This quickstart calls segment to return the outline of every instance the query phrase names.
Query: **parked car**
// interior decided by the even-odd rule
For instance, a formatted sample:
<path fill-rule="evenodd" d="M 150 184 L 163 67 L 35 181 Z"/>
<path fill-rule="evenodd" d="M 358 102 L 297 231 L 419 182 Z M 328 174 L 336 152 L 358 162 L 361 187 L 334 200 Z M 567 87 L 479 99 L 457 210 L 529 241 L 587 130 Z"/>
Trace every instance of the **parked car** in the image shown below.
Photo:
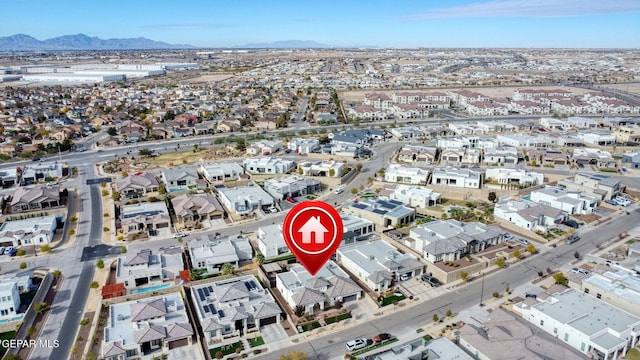
<path fill-rule="evenodd" d="M 619 262 L 608 260 L 606 260 L 605 263 L 606 266 L 610 266 L 615 265 L 619 266 L 620 264 Z"/>
<path fill-rule="evenodd" d="M 613 199 L 618 205 L 626 207 L 627 206 L 631 204 L 630 200 L 624 197 L 619 196 Z"/>
<path fill-rule="evenodd" d="M 529 245 L 530 243 L 530 241 L 526 239 L 522 238 L 516 238 L 515 241 L 523 245 Z"/>
<path fill-rule="evenodd" d="M 580 240 L 580 237 L 578 235 L 574 234 L 572 235 L 570 235 L 565 241 L 566 244 L 572 244 Z"/>
<path fill-rule="evenodd" d="M 34 157 L 33 156 L 32 161 L 36 162 L 41 160 L 41 158 L 39 157 Z"/>
<path fill-rule="evenodd" d="M 580 224 L 577 221 L 573 220 L 565 220 L 564 223 L 566 225 L 573 228 L 579 228 Z"/>
<path fill-rule="evenodd" d="M 527 298 L 535 298 L 533 299 L 537 298 L 537 295 L 536 294 L 526 293 L 525 296 Z"/>
<path fill-rule="evenodd" d="M 339 194 L 343 192 L 344 190 L 342 188 L 339 188 L 335 189 L 334 193 L 337 194 Z"/>
<path fill-rule="evenodd" d="M 0 255 L 4 254 L 5 250 L 5 248 L 4 247 L 0 247 Z"/>
<path fill-rule="evenodd" d="M 17 249 L 13 248 L 9 248 L 7 248 L 11 250 L 9 250 L 5 249 L 5 253 L 9 255 L 11 257 L 13 257 L 17 255 Z"/>
<path fill-rule="evenodd" d="M 406 281 L 410 279 L 411 277 L 410 275 L 405 273 L 400 276 L 400 280 L 402 281 Z"/>
<path fill-rule="evenodd" d="M 182 238 L 187 236 L 186 234 L 182 232 L 178 232 L 173 235 L 173 238 Z"/>
<path fill-rule="evenodd" d="M 608 199 L 604 201 L 605 203 L 616 206 L 616 205 L 620 205 L 617 202 L 611 199 Z"/>
<path fill-rule="evenodd" d="M 513 238 L 513 236 L 511 234 L 507 233 L 503 235 L 504 240 L 509 240 Z"/>
<path fill-rule="evenodd" d="M 587 275 L 590 273 L 588 270 L 576 267 L 575 267 L 573 268 L 572 269 L 572 273 Z"/>
<path fill-rule="evenodd" d="M 347 342 L 346 345 L 347 350 L 351 352 L 354 351 L 365 348 L 367 345 L 367 339 L 365 338 L 356 338 L 358 339 L 354 339 Z"/>
<path fill-rule="evenodd" d="M 297 202 L 293 197 L 289 196 L 287 196 L 285 200 L 291 203 L 295 203 Z"/>
<path fill-rule="evenodd" d="M 432 287 L 438 287 L 442 284 L 437 279 L 432 276 L 428 275 L 424 274 L 426 275 L 422 275 L 421 279 Z"/>
<path fill-rule="evenodd" d="M 382 333 L 377 335 L 373 338 L 374 342 L 381 342 L 392 338 L 392 336 L 390 334 L 386 333 Z"/>

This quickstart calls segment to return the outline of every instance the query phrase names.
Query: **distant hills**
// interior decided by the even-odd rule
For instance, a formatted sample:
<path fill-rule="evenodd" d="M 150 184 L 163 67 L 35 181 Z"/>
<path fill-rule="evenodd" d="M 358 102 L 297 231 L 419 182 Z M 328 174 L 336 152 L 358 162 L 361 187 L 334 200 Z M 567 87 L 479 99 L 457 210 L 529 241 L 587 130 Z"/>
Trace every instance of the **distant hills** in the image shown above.
<path fill-rule="evenodd" d="M 377 46 L 368 45 L 360 46 L 337 46 L 325 44 L 310 40 L 288 40 L 286 41 L 280 41 L 264 43 L 253 43 L 242 45 L 235 46 L 232 48 L 247 49 L 320 49 L 343 48 L 377 48 Z"/>
<path fill-rule="evenodd" d="M 55 50 L 133 50 L 138 49 L 142 50 L 163 49 L 176 49 L 195 48 L 191 45 L 181 44 L 171 44 L 163 42 L 151 40 L 143 37 L 133 38 L 125 38 L 103 39 L 96 37 L 91 37 L 84 34 L 66 35 L 43 40 L 39 40 L 31 36 L 23 34 L 17 34 L 12 36 L 0 37 L 0 51 L 32 51 Z"/>

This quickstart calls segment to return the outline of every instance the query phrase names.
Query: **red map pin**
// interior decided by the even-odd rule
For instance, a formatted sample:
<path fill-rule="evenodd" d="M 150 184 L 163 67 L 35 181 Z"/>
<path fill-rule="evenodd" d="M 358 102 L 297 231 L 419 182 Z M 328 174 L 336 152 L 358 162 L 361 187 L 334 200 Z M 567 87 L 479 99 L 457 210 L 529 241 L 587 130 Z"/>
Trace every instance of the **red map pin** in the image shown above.
<path fill-rule="evenodd" d="M 298 260 L 312 276 L 316 274 L 330 258 L 341 244 L 343 233 L 343 225 L 339 213 L 327 203 L 320 201 L 304 201 L 293 207 L 285 217 L 283 225 L 283 237 L 288 247 Z"/>

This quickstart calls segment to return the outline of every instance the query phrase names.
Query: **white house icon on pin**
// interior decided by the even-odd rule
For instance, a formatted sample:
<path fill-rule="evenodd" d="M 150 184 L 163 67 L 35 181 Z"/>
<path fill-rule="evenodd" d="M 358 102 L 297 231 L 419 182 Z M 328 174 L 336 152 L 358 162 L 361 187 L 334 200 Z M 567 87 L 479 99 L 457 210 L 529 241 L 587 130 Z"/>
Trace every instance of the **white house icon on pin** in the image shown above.
<path fill-rule="evenodd" d="M 302 233 L 302 244 L 310 244 L 313 235 L 316 244 L 324 244 L 324 233 L 329 231 L 321 224 L 319 216 L 309 218 L 307 221 L 298 231 L 298 232 Z"/>

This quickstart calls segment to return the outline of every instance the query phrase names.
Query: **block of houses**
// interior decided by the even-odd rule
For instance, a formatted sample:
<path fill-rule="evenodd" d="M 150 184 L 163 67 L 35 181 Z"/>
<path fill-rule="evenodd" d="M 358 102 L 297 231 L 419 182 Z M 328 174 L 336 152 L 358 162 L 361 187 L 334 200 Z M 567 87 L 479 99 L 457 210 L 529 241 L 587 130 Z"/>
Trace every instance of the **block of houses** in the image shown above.
<path fill-rule="evenodd" d="M 286 272 L 276 274 L 276 288 L 293 311 L 298 307 L 302 307 L 305 314 L 314 314 L 324 311 L 326 307 L 335 306 L 337 302 L 346 303 L 359 300 L 363 294 L 362 289 L 333 261 L 329 260 L 313 277 L 302 265 L 297 264 L 293 266 Z"/>
<path fill-rule="evenodd" d="M 546 232 L 553 228 L 557 228 L 557 224 L 562 222 L 567 219 L 568 215 L 565 211 L 547 205 L 526 200 L 513 200 L 510 198 L 500 199 L 495 205 L 494 212 L 495 217 L 509 222 L 515 225 L 528 230 Z"/>
<path fill-rule="evenodd" d="M 288 149 L 301 154 L 307 154 L 311 153 L 320 148 L 320 144 L 318 139 L 314 138 L 296 138 L 288 141 Z"/>
<path fill-rule="evenodd" d="M 57 221 L 55 216 L 47 216 L 43 217 L 37 217 L 20 220 L 6 221 L 0 225 L 0 243 L 12 243 L 14 247 L 26 245 L 41 245 L 51 243 L 55 234 L 55 230 L 57 226 Z"/>
<path fill-rule="evenodd" d="M 499 307 L 490 313 L 487 320 L 478 325 L 467 323 L 459 330 L 459 346 L 469 354 L 474 354 L 476 359 L 488 360 L 502 358 L 511 354 L 517 354 L 524 359 L 554 359 L 579 360 L 584 358 L 560 342 L 552 340 L 544 336 L 540 336 L 533 325 L 524 323 L 517 319 L 515 315 Z M 529 347 L 533 343 L 537 345 L 533 348 Z"/>
<path fill-rule="evenodd" d="M 404 203 L 411 207 L 425 209 L 439 203 L 442 195 L 426 187 L 403 185 L 399 185 L 384 186 L 386 187 L 381 189 L 378 195 L 383 198 L 387 198 L 399 201 Z"/>
<path fill-rule="evenodd" d="M 247 145 L 246 149 L 246 153 L 253 156 L 258 155 L 269 155 L 281 150 L 284 144 L 280 141 L 261 140 L 248 145 Z"/>
<path fill-rule="evenodd" d="M 546 186 L 547 187 L 532 191 L 530 195 L 530 200 L 539 203 L 547 205 L 562 210 L 571 215 L 578 214 L 590 214 L 596 209 L 598 201 L 594 197 L 575 191 L 569 191 L 558 187 Z"/>
<path fill-rule="evenodd" d="M 516 185 L 524 187 L 539 185 L 544 183 L 544 174 L 529 171 L 525 169 L 497 168 L 488 168 L 485 172 L 485 182 L 495 182 L 501 185 Z"/>
<path fill-rule="evenodd" d="M 180 272 L 185 269 L 181 249 L 176 247 L 161 248 L 159 253 L 154 253 L 149 249 L 143 249 L 135 253 L 129 253 L 125 256 L 119 256 L 117 260 L 116 273 L 116 282 L 124 284 L 125 288 L 129 290 L 139 287 L 144 287 L 158 285 L 166 281 L 171 281 L 179 278 Z"/>
<path fill-rule="evenodd" d="M 264 182 L 263 189 L 277 200 L 283 200 L 288 196 L 295 197 L 304 196 L 317 193 L 321 190 L 321 184 L 317 179 L 305 178 L 294 175 L 284 177 L 269 179 Z"/>
<path fill-rule="evenodd" d="M 332 160 L 325 160 L 321 161 L 305 161 L 298 164 L 298 174 L 308 176 L 333 177 L 339 178 L 343 176 L 346 167 L 346 163 L 339 162 Z"/>
<path fill-rule="evenodd" d="M 341 264 L 346 270 L 363 283 L 371 290 L 377 292 L 381 292 L 390 288 L 403 279 L 419 276 L 424 273 L 425 265 L 421 262 L 412 254 L 402 254 L 395 247 L 383 240 L 360 242 L 338 248 L 336 255 L 337 262 Z"/>
<path fill-rule="evenodd" d="M 220 200 L 229 212 L 234 212 L 239 215 L 247 215 L 258 210 L 266 210 L 274 205 L 274 198 L 258 186 L 244 186 L 242 187 L 229 188 L 225 187 L 216 188 Z"/>
<path fill-rule="evenodd" d="M 590 276 L 581 281 L 580 287 L 582 291 L 620 309 L 640 318 L 640 308 L 638 305 L 640 298 L 640 283 L 636 272 L 622 267 L 606 267 L 606 270 L 601 270 L 591 271 Z"/>
<path fill-rule="evenodd" d="M 408 207 L 402 202 L 390 199 L 386 200 L 380 199 L 362 199 L 357 202 L 352 202 L 345 210 L 345 212 L 353 214 L 364 219 L 370 220 L 377 226 L 384 228 L 411 224 L 415 219 L 415 209 Z"/>
<path fill-rule="evenodd" d="M 124 236 L 143 233 L 151 235 L 155 234 L 159 230 L 170 228 L 171 219 L 167 208 L 164 202 L 142 202 L 137 204 L 121 205 L 120 217 L 121 231 Z"/>
<path fill-rule="evenodd" d="M 291 160 L 282 159 L 270 157 L 261 157 L 257 158 L 251 158 L 243 160 L 243 166 L 249 174 L 285 174 L 290 172 L 295 166 L 295 162 Z"/>
<path fill-rule="evenodd" d="M 574 288 L 566 288 L 558 286 L 552 286 L 543 295 L 534 299 L 530 298 L 514 305 L 515 310 L 522 314 L 522 318 L 589 357 L 603 360 L 618 359 L 619 355 L 624 356 L 629 348 L 637 347 L 640 336 L 640 318 L 606 303 L 592 295 L 584 293 Z"/>
<path fill-rule="evenodd" d="M 119 192 L 121 200 L 138 199 L 138 198 L 154 196 L 158 194 L 159 182 L 153 174 L 149 173 L 144 173 L 136 175 L 131 175 L 117 179 L 115 182 L 115 189 Z"/>
<path fill-rule="evenodd" d="M 217 235 L 210 234 L 199 238 L 189 240 L 187 246 L 193 269 L 204 269 L 207 274 L 216 274 L 220 273 L 223 265 L 229 263 L 236 269 L 240 268 L 240 262 L 253 259 L 253 251 L 248 239 L 242 236 L 232 237 L 224 237 Z"/>
<path fill-rule="evenodd" d="M 163 170 L 161 174 L 161 179 L 168 193 L 183 191 L 196 188 L 198 185 L 199 176 L 195 168 L 190 166 L 183 166 L 181 167 L 170 167 Z"/>
<path fill-rule="evenodd" d="M 411 246 L 418 251 L 423 254 L 423 258 L 433 263 L 444 261 L 455 261 L 467 255 L 476 253 L 482 251 L 488 247 L 504 242 L 504 232 L 498 226 L 490 226 L 477 222 L 464 223 L 456 220 L 451 219 L 449 220 L 439 220 L 422 224 L 410 230 Z"/>
<path fill-rule="evenodd" d="M 227 163 L 218 163 L 200 164 L 198 171 L 203 177 L 206 180 L 210 183 L 215 183 L 240 179 L 244 172 L 244 168 L 237 163 L 233 162 Z"/>
<path fill-rule="evenodd" d="M 428 170 L 426 170 L 419 168 L 414 168 L 404 167 L 397 164 L 391 164 L 385 171 L 384 177 L 384 181 L 389 182 L 405 184 L 422 185 L 427 184 L 429 174 Z"/>
<path fill-rule="evenodd" d="M 185 193 L 170 199 L 175 215 L 175 226 L 177 230 L 190 229 L 200 227 L 211 227 L 209 220 L 223 219 L 225 214 L 224 210 L 222 206 L 214 195 L 206 193 L 187 194 Z"/>
<path fill-rule="evenodd" d="M 483 163 L 491 165 L 496 164 L 512 164 L 514 165 L 518 163 L 518 153 L 516 147 L 506 146 L 495 148 L 488 148 L 484 150 Z"/>
<path fill-rule="evenodd" d="M 483 181 L 481 172 L 477 172 L 467 169 L 461 169 L 446 167 L 448 168 L 434 168 L 431 179 L 431 184 L 436 185 L 442 185 L 451 187 L 470 188 L 481 188 Z"/>
<path fill-rule="evenodd" d="M 256 277 L 252 275 L 248 275 L 219 281 L 191 286 L 191 294 L 194 302 L 195 312 L 201 325 L 206 344 L 210 347 L 219 346 L 219 342 L 225 338 L 245 335 L 249 330 L 258 329 L 264 326 L 280 322 L 283 317 L 283 313 L 268 290 L 264 289 Z"/>
<path fill-rule="evenodd" d="M 30 186 L 17 188 L 14 192 L 9 203 L 9 206 L 11 213 L 21 213 L 33 211 L 39 211 L 58 208 L 65 205 L 62 201 L 60 194 L 60 185 L 34 185 Z"/>
<path fill-rule="evenodd" d="M 112 360 L 118 359 L 141 358 L 152 356 L 169 355 L 169 350 L 184 346 L 192 346 L 194 330 L 189 321 L 184 301 L 181 294 L 176 292 L 153 297 L 113 304 L 109 305 L 109 315 L 107 324 L 104 329 L 104 337 L 102 349 L 102 358 Z"/>
<path fill-rule="evenodd" d="M 599 201 L 612 199 L 623 193 L 625 189 L 625 185 L 619 180 L 610 176 L 600 174 L 580 173 L 571 178 L 565 178 L 558 181 L 558 186 L 559 186 L 568 190 L 577 191 L 594 197 Z"/>

